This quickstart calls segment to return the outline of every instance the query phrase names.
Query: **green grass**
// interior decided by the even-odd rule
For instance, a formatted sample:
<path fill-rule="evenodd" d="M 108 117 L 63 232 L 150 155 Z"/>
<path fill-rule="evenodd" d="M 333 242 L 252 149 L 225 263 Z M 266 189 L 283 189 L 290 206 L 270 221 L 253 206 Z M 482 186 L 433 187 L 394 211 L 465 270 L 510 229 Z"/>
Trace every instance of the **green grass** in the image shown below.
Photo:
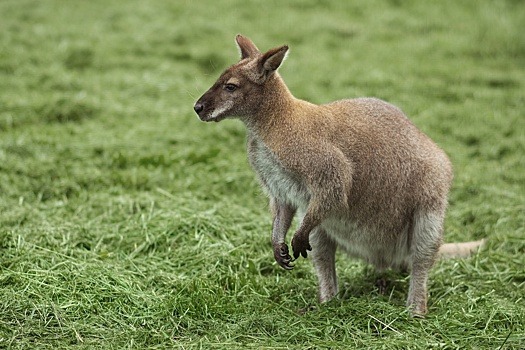
<path fill-rule="evenodd" d="M 0 349 L 173 348 L 233 349 L 250 348 L 521 349 L 525 345 L 525 6 L 522 1 L 332 1 L 324 4 L 317 1 L 43 1 L 7 0 L 0 2 Z M 373 285 L 376 273 L 359 262 L 337 256 L 342 297 L 325 305 L 316 305 L 316 280 L 309 260 L 301 260 L 290 274 L 274 264 L 269 235 L 271 227 L 266 201 L 246 160 L 244 127 L 239 121 L 201 124 L 192 111 L 193 103 L 214 81 L 220 72 L 239 57 L 233 38 L 239 32 L 251 37 L 262 50 L 287 43 L 292 51 L 280 72 L 296 96 L 320 103 L 346 97 L 377 96 L 398 105 L 449 154 L 456 170 L 446 225 L 446 241 L 489 238 L 488 246 L 469 260 L 439 262 L 431 273 L 429 315 L 425 320 L 411 319 L 404 308 L 408 278 L 392 273 L 388 295 L 379 295 Z"/>

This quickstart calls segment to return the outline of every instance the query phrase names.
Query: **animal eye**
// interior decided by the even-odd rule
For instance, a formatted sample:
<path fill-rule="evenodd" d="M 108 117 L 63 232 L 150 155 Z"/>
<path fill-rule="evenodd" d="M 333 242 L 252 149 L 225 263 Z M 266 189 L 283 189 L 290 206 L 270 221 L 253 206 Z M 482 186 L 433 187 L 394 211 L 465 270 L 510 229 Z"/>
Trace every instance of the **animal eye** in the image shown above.
<path fill-rule="evenodd" d="M 229 92 L 232 92 L 236 90 L 237 88 L 237 86 L 233 84 L 225 84 L 224 87 L 225 90 Z"/>

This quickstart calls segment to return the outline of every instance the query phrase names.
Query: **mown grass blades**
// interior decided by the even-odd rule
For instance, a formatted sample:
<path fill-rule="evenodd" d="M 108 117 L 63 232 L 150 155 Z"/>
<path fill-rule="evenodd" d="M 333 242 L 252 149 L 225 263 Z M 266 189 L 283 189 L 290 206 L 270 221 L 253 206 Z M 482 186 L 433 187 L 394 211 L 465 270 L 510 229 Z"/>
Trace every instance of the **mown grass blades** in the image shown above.
<path fill-rule="evenodd" d="M 69 69 L 79 69 L 81 70 L 89 67 L 93 65 L 93 61 L 95 55 L 92 49 L 87 47 L 81 47 L 79 48 L 73 48 L 68 51 L 66 57 L 64 61 L 65 66 Z"/>
<path fill-rule="evenodd" d="M 91 118 L 96 112 L 96 108 L 86 102 L 83 94 L 75 96 L 61 97 L 53 99 L 37 109 L 36 113 L 42 117 L 44 121 L 53 123 L 54 122 L 58 123 L 79 122 L 83 120 Z"/>
<path fill-rule="evenodd" d="M 267 1 L 263 4 L 238 1 L 78 1 L 0 1 L 0 268 L 0 349 L 174 348 L 235 349 L 381 348 L 386 349 L 523 349 L 525 342 L 525 315 L 523 311 L 525 251 L 525 132 L 525 84 L 523 27 L 525 12 L 522 2 L 480 0 L 429 2 L 405 1 Z M 341 290 L 339 298 L 321 306 L 316 300 L 316 282 L 309 260 L 299 260 L 291 273 L 274 264 L 270 242 L 271 221 L 267 202 L 246 159 L 244 126 L 235 121 L 201 124 L 192 111 L 193 103 L 227 66 L 239 59 L 233 39 L 238 32 L 253 38 L 262 50 L 288 43 L 292 50 L 280 71 L 294 95 L 318 103 L 358 96 L 379 96 L 401 107 L 413 122 L 445 149 L 454 164 L 455 177 L 446 224 L 446 242 L 488 238 L 481 252 L 466 260 L 437 262 L 429 281 L 429 314 L 425 320 L 411 319 L 404 307 L 409 282 L 405 275 L 389 272 L 385 295 L 373 286 L 379 275 L 362 263 L 347 258 L 341 251 L 337 256 Z"/>

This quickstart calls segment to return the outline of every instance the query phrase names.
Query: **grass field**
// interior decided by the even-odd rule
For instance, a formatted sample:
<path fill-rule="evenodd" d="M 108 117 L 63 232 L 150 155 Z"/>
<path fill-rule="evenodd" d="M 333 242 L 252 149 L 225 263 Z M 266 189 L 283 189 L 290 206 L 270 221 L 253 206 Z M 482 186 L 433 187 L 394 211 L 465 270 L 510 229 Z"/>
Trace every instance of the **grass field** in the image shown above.
<path fill-rule="evenodd" d="M 521 1 L 311 1 L 58 1 L 5 0 L 0 2 L 0 349 L 144 349 L 148 348 L 271 349 L 369 348 L 374 349 L 525 349 L 525 35 L 525 4 Z M 486 248 L 470 259 L 438 262 L 431 274 L 428 318 L 412 319 L 404 308 L 409 279 L 401 275 L 389 273 L 392 284 L 386 295 L 380 295 L 374 286 L 376 272 L 363 264 L 338 254 L 341 297 L 322 306 L 316 303 L 316 281 L 310 261 L 301 259 L 291 273 L 274 264 L 270 240 L 271 221 L 267 204 L 246 159 L 244 126 L 238 121 L 204 124 L 192 112 L 193 103 L 214 81 L 222 70 L 239 59 L 233 37 L 240 32 L 252 38 L 261 49 L 289 43 L 292 51 L 280 72 L 295 96 L 319 103 L 347 97 L 376 96 L 398 105 L 449 154 L 456 172 L 446 224 L 447 242 L 489 238 Z"/>

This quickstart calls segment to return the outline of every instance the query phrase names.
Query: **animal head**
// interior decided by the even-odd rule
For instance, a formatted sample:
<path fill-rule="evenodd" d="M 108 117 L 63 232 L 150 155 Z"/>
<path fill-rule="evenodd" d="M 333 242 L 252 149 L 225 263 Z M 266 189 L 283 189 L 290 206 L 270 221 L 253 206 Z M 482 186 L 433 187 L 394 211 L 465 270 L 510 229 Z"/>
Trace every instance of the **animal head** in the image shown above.
<path fill-rule="evenodd" d="M 272 82 L 277 70 L 285 58 L 288 51 L 288 46 L 279 46 L 262 54 L 251 40 L 241 35 L 237 35 L 236 40 L 241 56 L 241 60 L 224 71 L 213 85 L 194 105 L 194 110 L 202 121 L 219 121 L 229 117 L 248 117 L 256 113 L 272 88 Z"/>

